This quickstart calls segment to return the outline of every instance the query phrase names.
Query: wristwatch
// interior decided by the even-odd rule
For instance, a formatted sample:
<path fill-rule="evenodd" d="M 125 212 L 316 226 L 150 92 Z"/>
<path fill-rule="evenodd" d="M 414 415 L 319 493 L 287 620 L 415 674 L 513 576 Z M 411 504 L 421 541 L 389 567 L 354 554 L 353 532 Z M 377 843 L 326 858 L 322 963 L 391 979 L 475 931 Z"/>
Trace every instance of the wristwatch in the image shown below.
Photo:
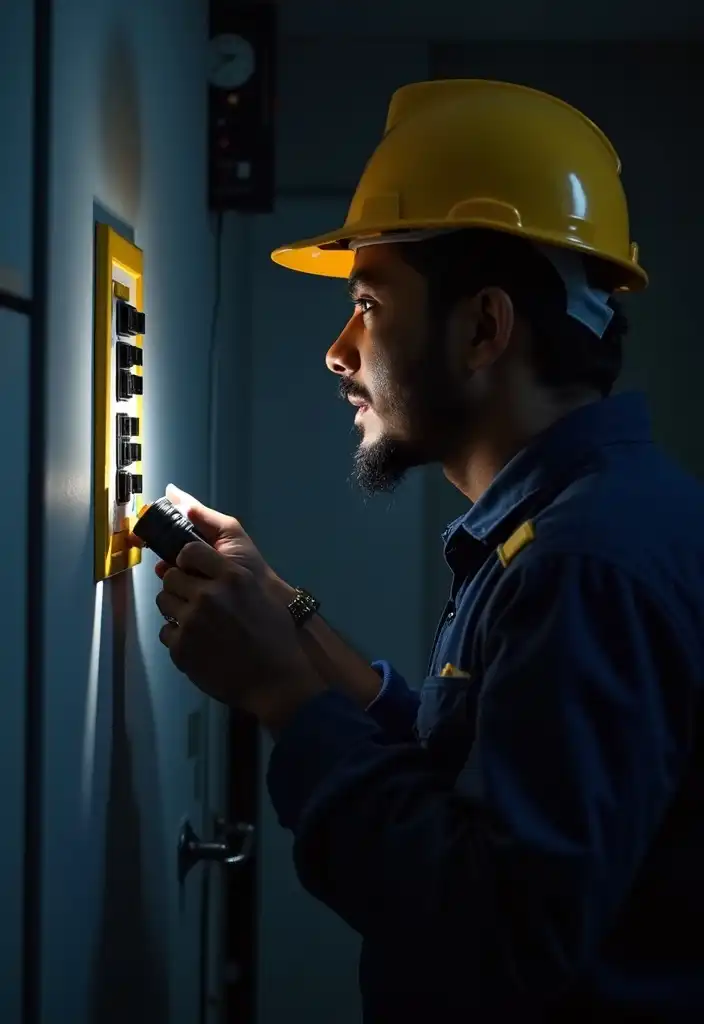
<path fill-rule="evenodd" d="M 320 602 L 307 591 L 301 588 L 295 588 L 295 596 L 288 605 L 288 609 L 293 619 L 296 626 L 300 628 L 315 614 L 320 606 Z"/>

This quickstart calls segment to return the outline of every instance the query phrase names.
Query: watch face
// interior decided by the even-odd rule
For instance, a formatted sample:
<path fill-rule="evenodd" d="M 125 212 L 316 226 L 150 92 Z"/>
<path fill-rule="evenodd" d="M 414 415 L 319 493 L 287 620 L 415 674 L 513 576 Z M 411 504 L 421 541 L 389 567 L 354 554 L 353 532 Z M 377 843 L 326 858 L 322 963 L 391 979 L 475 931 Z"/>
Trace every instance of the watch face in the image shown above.
<path fill-rule="evenodd" d="M 233 34 L 222 34 L 210 40 L 209 49 L 209 72 L 208 76 L 210 84 L 217 88 L 232 89 L 239 87 L 246 83 L 255 71 L 256 59 L 254 48 L 248 40 L 241 36 Z"/>

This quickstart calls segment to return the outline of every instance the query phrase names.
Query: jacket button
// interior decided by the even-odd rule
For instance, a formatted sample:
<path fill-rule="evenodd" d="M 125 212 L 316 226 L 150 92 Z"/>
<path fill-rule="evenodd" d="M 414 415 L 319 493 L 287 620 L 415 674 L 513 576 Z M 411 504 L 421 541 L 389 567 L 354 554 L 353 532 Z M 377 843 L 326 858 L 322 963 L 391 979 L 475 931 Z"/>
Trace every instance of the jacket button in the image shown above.
<path fill-rule="evenodd" d="M 452 622 L 455 616 L 455 611 L 451 610 L 448 614 L 446 618 L 446 623 Z"/>

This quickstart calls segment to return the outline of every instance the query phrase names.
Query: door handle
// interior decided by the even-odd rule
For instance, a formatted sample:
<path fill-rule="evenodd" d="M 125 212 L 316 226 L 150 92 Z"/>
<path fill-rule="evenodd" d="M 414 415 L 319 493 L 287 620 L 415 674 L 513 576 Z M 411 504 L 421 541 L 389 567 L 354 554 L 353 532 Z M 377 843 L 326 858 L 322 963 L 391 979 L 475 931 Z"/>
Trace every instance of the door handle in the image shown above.
<path fill-rule="evenodd" d="M 183 884 L 192 867 L 200 861 L 210 861 L 217 862 L 229 867 L 246 862 L 250 857 L 254 848 L 255 830 L 253 825 L 246 823 L 239 823 L 229 826 L 219 818 L 216 822 L 216 839 L 212 841 L 204 841 L 199 838 L 188 820 L 184 821 L 180 832 L 177 850 L 177 867 L 179 884 Z"/>

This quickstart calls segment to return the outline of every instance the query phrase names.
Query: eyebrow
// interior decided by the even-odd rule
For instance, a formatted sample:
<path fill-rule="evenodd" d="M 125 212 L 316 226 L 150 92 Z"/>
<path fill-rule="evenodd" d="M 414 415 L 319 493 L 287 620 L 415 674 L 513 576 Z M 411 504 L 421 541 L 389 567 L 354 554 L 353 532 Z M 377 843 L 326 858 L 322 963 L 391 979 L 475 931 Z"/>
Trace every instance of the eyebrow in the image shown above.
<path fill-rule="evenodd" d="M 352 274 L 348 280 L 347 286 L 350 297 L 354 299 L 361 288 L 370 288 L 377 290 L 384 287 L 384 281 L 380 276 L 367 270 L 363 271 L 361 270 Z"/>

